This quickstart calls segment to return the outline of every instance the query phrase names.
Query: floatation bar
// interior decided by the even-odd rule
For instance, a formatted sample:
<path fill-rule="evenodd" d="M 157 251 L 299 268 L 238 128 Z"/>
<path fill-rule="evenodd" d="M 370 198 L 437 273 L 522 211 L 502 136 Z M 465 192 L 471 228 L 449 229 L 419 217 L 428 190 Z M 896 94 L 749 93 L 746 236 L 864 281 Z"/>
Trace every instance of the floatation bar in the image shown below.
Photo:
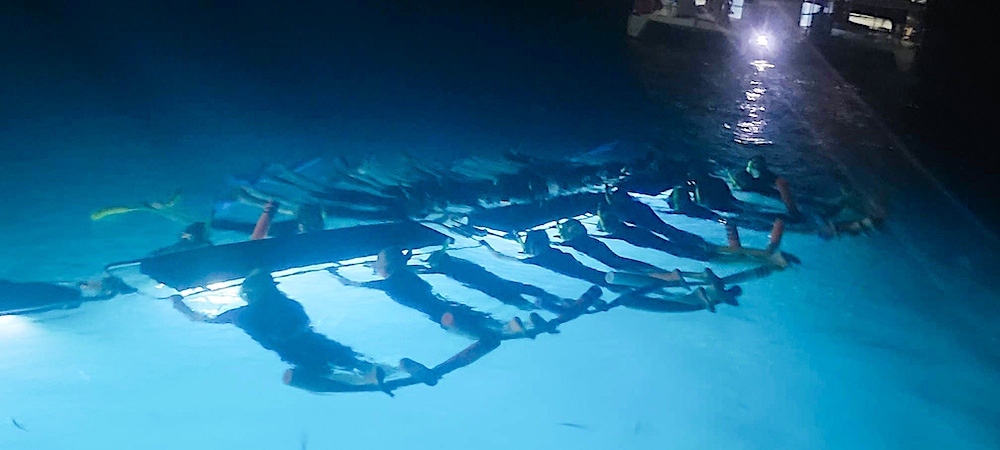
<path fill-rule="evenodd" d="M 215 246 L 147 258 L 139 261 L 141 273 L 178 291 L 241 279 L 253 270 L 259 268 L 273 272 L 373 255 L 386 247 L 417 248 L 443 244 L 449 240 L 448 236 L 415 222 L 407 221 L 327 230 L 319 232 Z"/>

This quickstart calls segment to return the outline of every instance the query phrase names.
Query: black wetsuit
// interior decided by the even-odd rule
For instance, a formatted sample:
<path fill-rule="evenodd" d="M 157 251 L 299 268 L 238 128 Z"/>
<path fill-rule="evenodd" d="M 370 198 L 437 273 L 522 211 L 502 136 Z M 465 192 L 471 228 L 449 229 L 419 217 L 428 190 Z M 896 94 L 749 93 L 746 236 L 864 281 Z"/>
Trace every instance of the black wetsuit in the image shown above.
<path fill-rule="evenodd" d="M 279 293 L 267 294 L 268 298 L 256 299 L 248 305 L 227 311 L 208 321 L 214 323 L 230 323 L 242 329 L 255 341 L 266 349 L 276 352 L 282 360 L 295 366 L 299 370 L 320 374 L 329 373 L 331 366 L 366 371 L 371 368 L 372 363 L 359 359 L 360 355 L 350 348 L 314 331 L 310 325 L 310 321 L 301 304 Z"/>
<path fill-rule="evenodd" d="M 724 211 L 734 211 L 738 210 L 737 202 L 726 182 L 721 179 L 711 176 L 706 175 L 695 180 L 695 201 L 699 204 L 708 208 Z"/>
<path fill-rule="evenodd" d="M 674 212 L 693 217 L 711 220 L 721 220 L 722 218 L 719 214 L 697 203 L 691 199 L 692 186 L 675 186 L 669 198 L 669 203 Z"/>
<path fill-rule="evenodd" d="M 635 270 L 639 271 L 660 270 L 656 266 L 640 261 L 623 257 L 615 253 L 603 242 L 589 235 L 583 235 L 567 241 L 563 241 L 560 245 L 566 246 L 572 248 L 593 258 L 612 268 L 624 270 Z"/>
<path fill-rule="evenodd" d="M 431 271 L 443 274 L 473 289 L 478 290 L 506 304 L 525 310 L 536 309 L 534 303 L 526 299 L 525 295 L 537 298 L 543 303 L 548 302 L 562 303 L 562 300 L 538 287 L 505 279 L 496 275 L 477 264 L 463 259 L 441 254 L 435 255 L 428 261 L 431 266 Z"/>
<path fill-rule="evenodd" d="M 567 276 L 580 279 L 601 286 L 610 286 L 605 280 L 605 273 L 582 264 L 571 255 L 554 248 L 548 247 L 539 254 L 522 259 L 521 261 L 542 267 Z"/>
<path fill-rule="evenodd" d="M 665 239 L 645 229 L 629 225 L 624 223 L 606 231 L 610 233 L 606 237 L 622 240 L 636 246 L 654 249 L 666 252 L 677 256 L 704 261 L 710 259 L 710 255 L 705 246 L 699 245 L 682 245 L 677 242 Z"/>
<path fill-rule="evenodd" d="M 479 339 L 499 339 L 503 324 L 498 321 L 488 314 L 477 311 L 466 305 L 445 300 L 434 293 L 431 285 L 415 274 L 407 270 L 400 270 L 385 279 L 362 283 L 363 287 L 380 290 L 384 292 L 397 303 L 424 313 L 433 321 L 440 324 L 442 317 L 445 313 L 451 313 L 455 320 L 455 325 L 458 330 Z"/>
<path fill-rule="evenodd" d="M 88 300 L 101 300 L 109 297 L 93 298 L 83 298 L 81 290 L 61 285 L 38 282 L 26 282 L 22 283 L 0 280 L 0 315 L 35 313 L 58 309 L 70 309 L 79 307 L 82 302 Z"/>
<path fill-rule="evenodd" d="M 740 171 L 732 177 L 734 182 L 739 189 L 745 191 L 757 192 L 772 195 L 777 193 L 775 186 L 776 175 L 768 169 L 759 170 L 759 176 L 755 178 L 746 170 Z"/>
<path fill-rule="evenodd" d="M 658 233 L 664 236 L 672 242 L 687 248 L 705 248 L 709 245 L 701 237 L 674 227 L 666 223 L 647 205 L 634 199 L 626 193 L 615 195 L 615 197 L 609 208 L 622 220 Z"/>

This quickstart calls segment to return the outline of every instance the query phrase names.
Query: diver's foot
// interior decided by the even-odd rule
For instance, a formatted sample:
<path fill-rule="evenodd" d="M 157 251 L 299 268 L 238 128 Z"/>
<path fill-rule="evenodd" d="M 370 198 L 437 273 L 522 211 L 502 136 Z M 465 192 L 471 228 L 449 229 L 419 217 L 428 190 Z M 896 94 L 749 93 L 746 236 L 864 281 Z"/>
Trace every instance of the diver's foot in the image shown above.
<path fill-rule="evenodd" d="M 532 312 L 529 316 L 528 321 L 530 325 L 531 337 L 544 332 L 550 332 L 552 327 L 549 322 L 544 319 L 537 313 Z"/>
<path fill-rule="evenodd" d="M 714 312 L 714 306 L 720 304 L 727 304 L 733 306 L 740 306 L 736 297 L 742 294 L 742 288 L 735 286 L 728 289 L 723 288 L 717 289 L 706 290 L 706 297 L 713 306 L 712 312 Z"/>
<path fill-rule="evenodd" d="M 740 306 L 736 297 L 742 294 L 742 288 L 738 286 L 733 286 L 735 287 L 725 290 L 725 296 L 724 301 L 728 304 L 735 306 Z"/>
<path fill-rule="evenodd" d="M 778 251 L 768 256 L 768 263 L 776 267 L 783 269 L 789 266 L 789 263 L 783 252 Z"/>
<path fill-rule="evenodd" d="M 525 334 L 525 329 L 524 324 L 519 317 L 514 317 L 504 326 L 503 331 L 503 335 L 508 337 L 513 336 L 519 336 Z"/>
<path fill-rule="evenodd" d="M 366 383 L 376 387 L 382 392 L 383 392 L 391 397 L 395 396 L 385 384 L 385 378 L 386 374 L 385 370 L 382 366 L 376 365 L 366 374 L 365 379 Z"/>
<path fill-rule="evenodd" d="M 692 289 L 690 285 L 684 277 L 680 269 L 675 269 L 671 273 L 675 276 L 679 285 L 689 290 Z"/>
<path fill-rule="evenodd" d="M 594 312 L 602 312 L 611 309 L 611 305 L 607 302 L 600 299 L 598 299 L 593 301 L 591 306 Z"/>
<path fill-rule="evenodd" d="M 598 301 L 603 294 L 601 287 L 594 285 L 589 288 L 583 295 L 561 312 L 557 319 L 557 323 L 562 323 L 575 318 L 586 313 L 588 309 Z"/>
<path fill-rule="evenodd" d="M 694 293 L 695 297 L 701 301 L 706 309 L 714 314 L 716 311 L 715 306 L 715 302 L 710 298 L 708 294 L 704 288 L 699 287 Z"/>
<path fill-rule="evenodd" d="M 603 291 L 600 286 L 593 285 L 584 293 L 578 301 L 578 304 L 582 300 L 586 300 L 591 302 L 599 298 L 603 295 Z"/>
<path fill-rule="evenodd" d="M 716 289 L 720 289 L 724 288 L 723 282 L 710 268 L 706 268 L 703 273 L 704 281 L 710 286 Z"/>
<path fill-rule="evenodd" d="M 432 370 L 424 365 L 409 358 L 402 358 L 398 366 L 404 371 L 411 375 L 415 379 L 429 386 L 435 386 L 440 378 L 433 370 Z"/>
<path fill-rule="evenodd" d="M 382 386 L 384 384 L 385 376 L 385 370 L 380 366 L 376 365 L 366 374 L 365 378 L 368 383 L 378 386 Z"/>

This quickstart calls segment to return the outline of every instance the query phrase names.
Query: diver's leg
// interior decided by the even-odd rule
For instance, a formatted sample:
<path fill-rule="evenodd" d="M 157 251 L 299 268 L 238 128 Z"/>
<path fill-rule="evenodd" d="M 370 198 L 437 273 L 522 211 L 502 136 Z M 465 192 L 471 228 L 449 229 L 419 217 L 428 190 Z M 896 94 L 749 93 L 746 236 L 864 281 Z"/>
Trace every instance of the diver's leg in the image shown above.
<path fill-rule="evenodd" d="M 438 323 L 447 330 L 478 340 L 498 340 L 502 337 L 500 330 L 504 329 L 505 325 L 491 318 L 483 319 L 476 314 L 471 314 L 467 311 L 457 308 L 453 308 L 452 310 L 445 313 L 440 317 Z"/>
<path fill-rule="evenodd" d="M 555 295 L 550 293 L 539 287 L 522 283 L 518 283 L 522 294 L 533 297 L 537 300 L 535 304 L 540 307 L 547 310 L 558 313 L 562 312 L 567 306 L 565 300 Z"/>
<path fill-rule="evenodd" d="M 442 376 L 453 371 L 466 366 L 474 362 L 487 354 L 500 345 L 500 340 L 479 340 L 455 355 L 451 358 L 432 369 L 438 376 Z"/>

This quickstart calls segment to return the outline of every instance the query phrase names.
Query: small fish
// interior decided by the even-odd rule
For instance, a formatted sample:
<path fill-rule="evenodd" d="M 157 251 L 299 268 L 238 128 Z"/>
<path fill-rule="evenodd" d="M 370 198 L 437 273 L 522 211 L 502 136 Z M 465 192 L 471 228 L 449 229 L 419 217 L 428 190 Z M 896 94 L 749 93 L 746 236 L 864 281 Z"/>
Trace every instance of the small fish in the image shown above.
<path fill-rule="evenodd" d="M 14 418 L 11 418 L 11 421 L 14 426 L 23 431 L 27 431 L 29 430 L 17 422 Z"/>
<path fill-rule="evenodd" d="M 559 425 L 571 428 L 581 429 L 582 430 L 586 430 L 590 428 L 582 424 L 563 422 L 563 423 L 559 423 Z"/>

